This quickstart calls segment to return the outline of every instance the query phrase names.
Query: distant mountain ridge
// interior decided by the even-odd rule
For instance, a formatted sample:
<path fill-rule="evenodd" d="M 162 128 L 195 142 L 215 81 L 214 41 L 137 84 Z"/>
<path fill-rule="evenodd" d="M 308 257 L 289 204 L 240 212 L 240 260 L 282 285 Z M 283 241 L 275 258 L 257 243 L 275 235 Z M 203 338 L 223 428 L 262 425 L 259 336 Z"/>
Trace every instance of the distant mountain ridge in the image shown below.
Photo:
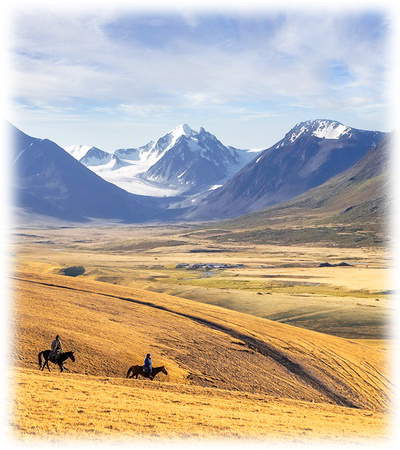
<path fill-rule="evenodd" d="M 203 201 L 186 213 L 186 219 L 205 220 L 234 217 L 259 210 L 271 205 L 282 203 L 300 195 L 306 191 L 322 184 L 332 177 L 350 168 L 383 139 L 386 134 L 378 131 L 365 131 L 348 127 L 336 121 L 319 119 L 299 123 L 286 134 L 280 141 L 264 151 L 231 178 L 224 186 L 208 195 Z"/>
<path fill-rule="evenodd" d="M 191 194 L 210 189 L 215 185 L 221 185 L 254 157 L 256 153 L 224 146 L 216 137 L 201 127 L 199 132 L 194 131 L 186 124 L 181 124 L 170 132 L 144 146 L 137 148 L 118 149 L 111 153 L 87 146 L 71 146 L 65 148 L 83 164 L 108 181 L 121 187 L 130 192 L 143 193 L 143 189 L 152 191 L 154 195 L 176 195 L 184 193 Z M 114 173 L 116 169 L 121 169 L 118 173 Z"/>
<path fill-rule="evenodd" d="M 233 242 L 284 244 L 313 244 L 317 242 L 329 246 L 335 245 L 347 247 L 387 245 L 390 231 L 387 226 L 387 219 L 393 199 L 391 195 L 391 157 L 395 138 L 392 132 L 384 138 L 377 146 L 371 148 L 363 158 L 348 170 L 337 175 L 321 185 L 308 191 L 295 199 L 248 214 L 221 222 L 213 222 L 211 226 L 230 230 L 229 238 Z"/>
<path fill-rule="evenodd" d="M 25 212 L 65 220 L 82 222 L 92 219 L 100 219 L 131 223 L 142 222 L 152 220 L 160 216 L 161 212 L 154 199 L 147 197 L 142 197 L 131 194 L 104 180 L 88 169 L 55 143 L 47 139 L 41 139 L 30 137 L 10 124 L 12 162 L 13 169 L 14 205 Z"/>
<path fill-rule="evenodd" d="M 83 221 L 95 219 L 134 223 L 150 221 L 189 220 L 203 221 L 212 219 L 237 217 L 296 198 L 359 163 L 369 150 L 377 148 L 387 134 L 375 131 L 364 131 L 348 127 L 336 121 L 322 120 L 312 120 L 298 124 L 273 146 L 258 154 L 225 146 L 213 135 L 202 128 L 197 132 L 184 124 L 151 143 L 137 149 L 120 149 L 111 153 L 89 146 L 77 146 L 69 147 L 70 154 L 49 140 L 30 137 L 11 125 L 13 138 L 12 147 L 17 205 L 25 211 L 73 221 Z M 134 195 L 95 174 L 105 173 L 110 180 L 123 180 L 128 186 L 132 181 L 132 176 L 146 188 L 151 195 Z M 365 168 L 368 183 L 375 164 L 368 164 Z M 223 175 L 227 181 L 222 187 L 213 184 L 216 179 L 220 181 Z M 238 166 L 243 168 L 232 176 Z M 349 205 L 350 210 L 354 213 L 354 205 Z M 245 166 L 246 159 L 251 161 Z M 158 195 L 152 195 L 155 189 Z M 169 188 L 168 196 L 164 195 Z"/>

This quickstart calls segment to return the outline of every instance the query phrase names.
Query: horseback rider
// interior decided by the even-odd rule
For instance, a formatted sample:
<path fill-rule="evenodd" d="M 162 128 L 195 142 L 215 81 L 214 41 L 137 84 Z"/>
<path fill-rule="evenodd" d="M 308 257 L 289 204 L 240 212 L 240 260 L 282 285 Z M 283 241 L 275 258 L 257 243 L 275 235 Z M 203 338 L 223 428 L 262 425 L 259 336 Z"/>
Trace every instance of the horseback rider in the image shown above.
<path fill-rule="evenodd" d="M 55 340 L 52 341 L 51 347 L 51 351 L 50 356 L 49 358 L 51 362 L 57 363 L 59 354 L 63 352 L 63 346 L 59 335 L 57 335 L 55 339 Z"/>
<path fill-rule="evenodd" d="M 152 372 L 152 359 L 151 354 L 148 353 L 145 358 L 144 362 L 143 371 L 144 376 L 149 376 L 147 377 L 151 378 Z"/>

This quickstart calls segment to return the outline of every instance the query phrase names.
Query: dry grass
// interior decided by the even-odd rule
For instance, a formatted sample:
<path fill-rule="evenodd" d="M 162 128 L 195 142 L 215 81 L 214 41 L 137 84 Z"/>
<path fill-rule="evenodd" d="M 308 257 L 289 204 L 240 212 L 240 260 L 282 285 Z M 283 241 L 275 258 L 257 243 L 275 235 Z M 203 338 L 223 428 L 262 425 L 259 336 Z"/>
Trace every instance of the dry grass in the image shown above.
<path fill-rule="evenodd" d="M 295 400 L 318 403 L 323 410 L 325 405 L 352 405 L 375 414 L 389 409 L 390 386 L 385 373 L 387 369 L 384 355 L 372 348 L 342 339 L 256 318 L 224 309 L 183 300 L 159 294 L 56 276 L 41 276 L 30 274 L 19 274 L 16 282 L 14 299 L 16 331 L 15 342 L 19 357 L 16 365 L 25 370 L 31 370 L 37 365 L 36 356 L 39 351 L 45 349 L 56 332 L 62 335 L 67 349 L 73 349 L 77 355 L 77 363 L 68 363 L 69 373 L 122 380 L 129 366 L 142 360 L 144 353 L 151 350 L 155 365 L 166 365 L 169 376 L 159 375 L 159 382 L 174 383 L 177 401 L 188 385 L 219 388 L 227 392 L 236 391 L 277 397 L 283 401 Z M 40 416 L 35 416 L 34 407 L 25 401 L 18 417 L 30 416 L 40 429 L 53 426 L 54 420 L 48 415 L 49 424 Z M 21 387 L 18 396 L 25 397 L 24 387 L 37 396 L 40 389 L 27 383 Z M 77 398 L 71 394 L 70 405 L 76 404 Z M 81 427 L 89 427 L 90 423 L 82 419 Z M 89 381 L 86 382 L 88 395 L 92 392 Z M 42 371 L 34 377 L 48 377 Z M 15 427 L 25 429 L 17 420 Z M 70 413 L 60 406 L 67 418 Z M 39 394 L 46 398 L 46 390 Z M 209 414 L 214 414 L 212 404 Z M 132 386 L 137 380 L 129 380 Z M 113 399 L 119 404 L 118 396 Z"/>
<path fill-rule="evenodd" d="M 365 248 L 352 249 L 285 246 L 237 246 L 227 243 L 217 248 L 202 232 L 189 234 L 185 227 L 166 229 L 162 227 L 120 227 L 116 228 L 59 229 L 51 230 L 25 230 L 17 236 L 15 266 L 18 270 L 52 274 L 57 274 L 69 266 L 84 266 L 85 272 L 82 278 L 163 293 L 220 306 L 249 314 L 347 338 L 381 339 L 390 337 L 389 320 L 393 308 L 391 295 L 385 294 L 392 289 L 390 277 L 389 256 L 385 250 Z M 203 270 L 174 269 L 178 263 L 216 263 L 245 264 L 245 268 L 213 270 L 210 277 L 205 277 Z M 350 263 L 352 267 L 318 267 L 323 262 L 334 264 L 342 262 Z M 218 253 L 197 252 L 203 249 L 219 250 Z M 152 246 L 146 250 L 141 244 L 152 241 Z M 187 242 L 183 245 L 170 247 L 171 242 Z"/>
<path fill-rule="evenodd" d="M 239 249 L 225 245 L 225 253 L 185 253 L 209 245 L 207 241 L 186 239 L 182 230 L 123 228 L 118 230 L 120 242 L 131 235 L 130 250 L 114 252 L 109 244 L 117 235 L 114 229 L 40 230 L 21 236 L 15 246 L 15 260 L 12 291 L 14 375 L 14 412 L 10 422 L 18 438 L 66 436 L 129 438 L 136 437 L 250 437 L 309 440 L 318 439 L 366 439 L 387 437 L 392 395 L 388 355 L 389 341 L 350 340 L 301 328 L 304 324 L 337 330 L 344 324 L 351 338 L 363 337 L 364 323 L 372 330 L 387 313 L 391 303 L 388 296 L 381 295 L 377 303 L 369 289 L 388 290 L 382 275 L 385 271 L 384 252 L 358 249 L 351 252 L 345 249 L 321 249 L 263 246 Z M 326 291 L 317 295 L 309 291 L 299 295 L 274 291 L 269 295 L 224 287 L 190 286 L 174 267 L 179 262 L 221 262 L 244 263 L 240 278 L 260 282 L 260 274 L 276 276 L 279 281 L 319 281 Z M 68 372 L 60 374 L 54 365 L 51 373 L 37 371 L 37 353 L 47 348 L 56 334 L 60 334 L 67 350 L 76 351 L 77 361 L 67 363 Z M 134 364 L 141 364 L 147 351 L 153 353 L 154 366 L 165 365 L 169 375 L 159 374 L 155 381 L 124 379 L 127 369 Z M 360 270 L 327 268 L 322 274 L 315 266 L 316 262 L 350 260 L 360 262 Z M 160 245 L 147 250 L 133 250 L 132 229 L 137 240 L 146 240 L 151 232 Z M 85 266 L 85 275 L 75 278 L 59 275 L 60 269 L 77 265 Z M 227 270 L 220 278 L 228 281 L 239 278 L 239 270 Z M 183 246 L 163 247 L 162 243 L 186 240 Z M 341 296 L 352 280 L 351 290 L 359 296 Z M 257 316 L 267 313 L 276 316 L 274 322 Z M 355 320 L 355 310 L 361 318 L 358 325 Z M 297 320 L 300 327 L 289 326 Z M 219 302 L 223 308 L 208 303 Z"/>
<path fill-rule="evenodd" d="M 116 378 L 41 373 L 28 369 L 17 369 L 13 375 L 14 400 L 12 425 L 15 437 L 25 439 L 39 437 L 55 440 L 114 438 L 119 440 L 145 438 L 246 438 L 304 442 L 324 439 L 334 442 L 369 442 L 386 438 L 391 424 L 385 414 L 363 410 L 357 410 L 331 405 L 285 399 L 265 395 L 192 386 L 185 386 L 162 382 L 133 381 Z"/>

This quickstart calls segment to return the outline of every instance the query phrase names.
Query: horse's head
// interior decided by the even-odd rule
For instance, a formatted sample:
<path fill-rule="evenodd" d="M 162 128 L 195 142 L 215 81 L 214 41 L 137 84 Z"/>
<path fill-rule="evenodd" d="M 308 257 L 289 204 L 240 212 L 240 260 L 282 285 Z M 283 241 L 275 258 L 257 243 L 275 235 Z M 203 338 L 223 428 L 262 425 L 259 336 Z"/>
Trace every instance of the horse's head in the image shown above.
<path fill-rule="evenodd" d="M 68 352 L 69 354 L 70 359 L 74 362 L 76 361 L 74 354 L 74 352 Z"/>
<path fill-rule="evenodd" d="M 162 366 L 162 372 L 166 375 L 168 375 L 167 368 L 166 370 L 165 366 Z"/>

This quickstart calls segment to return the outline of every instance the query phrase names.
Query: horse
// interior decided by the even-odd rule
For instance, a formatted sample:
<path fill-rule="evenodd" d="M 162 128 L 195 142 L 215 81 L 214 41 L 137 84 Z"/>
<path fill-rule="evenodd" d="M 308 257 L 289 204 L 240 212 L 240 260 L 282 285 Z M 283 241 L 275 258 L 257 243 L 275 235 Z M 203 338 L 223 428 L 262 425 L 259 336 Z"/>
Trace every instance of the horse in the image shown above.
<path fill-rule="evenodd" d="M 43 370 L 46 365 L 47 365 L 48 370 L 51 371 L 48 364 L 51 352 L 51 350 L 47 350 L 39 352 L 38 356 L 39 370 Z M 63 352 L 58 355 L 58 358 L 57 363 L 60 369 L 60 373 L 64 371 L 64 365 L 63 367 L 64 362 L 68 359 L 71 359 L 75 363 L 75 359 L 74 352 L 70 351 L 71 352 Z M 44 362 L 42 366 L 42 363 L 42 357 L 44 358 Z"/>
<path fill-rule="evenodd" d="M 126 378 L 131 378 L 136 377 L 137 380 L 138 376 L 139 375 L 140 375 L 147 378 L 150 378 L 150 380 L 153 380 L 156 375 L 161 372 L 162 372 L 166 375 L 168 375 L 167 369 L 163 366 L 157 367 L 152 369 L 152 372 L 151 377 L 146 373 L 143 372 L 143 366 L 139 365 L 134 365 L 129 368 Z"/>

